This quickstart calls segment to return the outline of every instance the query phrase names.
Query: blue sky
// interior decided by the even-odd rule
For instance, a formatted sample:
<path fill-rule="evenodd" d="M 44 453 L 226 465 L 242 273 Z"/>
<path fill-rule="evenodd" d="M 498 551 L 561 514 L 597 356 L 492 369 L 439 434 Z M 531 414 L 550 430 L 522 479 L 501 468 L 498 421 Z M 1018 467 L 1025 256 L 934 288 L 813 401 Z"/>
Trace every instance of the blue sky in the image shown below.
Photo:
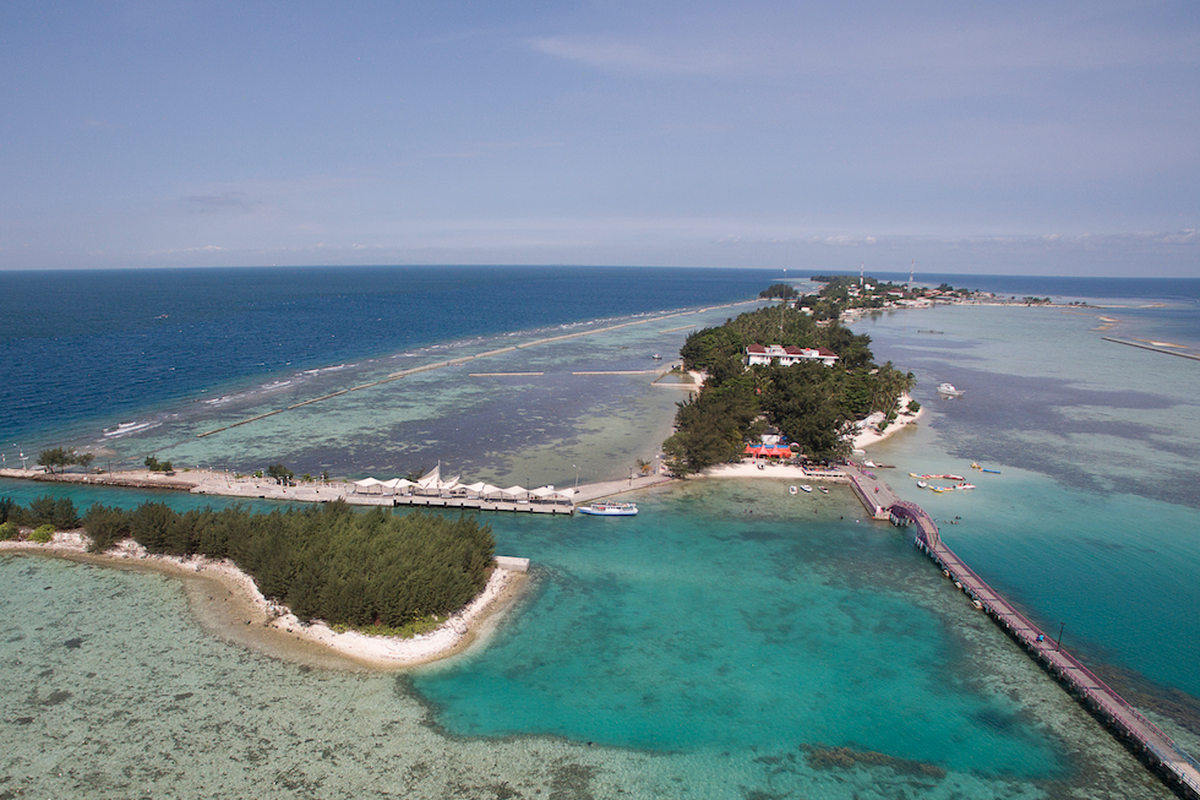
<path fill-rule="evenodd" d="M 912 260 L 930 272 L 1200 276 L 1200 3 L 1186 2 L 941 3 L 653 2 L 186 2 L 15 2 L 0 8 L 0 268 L 381 263 L 631 264 L 905 270 Z"/>

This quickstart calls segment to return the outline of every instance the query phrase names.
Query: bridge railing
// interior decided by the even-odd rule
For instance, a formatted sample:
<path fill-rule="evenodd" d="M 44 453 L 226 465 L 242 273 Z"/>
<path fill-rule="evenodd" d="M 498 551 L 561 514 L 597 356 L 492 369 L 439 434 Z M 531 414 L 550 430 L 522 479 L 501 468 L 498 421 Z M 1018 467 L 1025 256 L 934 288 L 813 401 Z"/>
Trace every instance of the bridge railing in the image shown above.
<path fill-rule="evenodd" d="M 1200 762 L 1184 750 L 1167 734 L 1068 651 L 1059 649 L 1055 651 L 1078 674 L 1071 681 L 1094 702 L 1107 709 L 1115 717 L 1125 716 L 1133 718 L 1150 734 L 1150 738 L 1127 726 L 1128 733 L 1136 738 L 1153 751 L 1162 763 L 1169 766 L 1173 761 L 1184 761 L 1200 772 Z M 981 589 L 986 589 L 993 597 L 1001 599 L 1006 607 L 1005 613 L 1030 631 L 1033 638 L 1046 634 L 1027 617 L 1002 598 L 996 591 L 942 542 L 930 548 L 941 557 L 943 562 L 954 561 L 956 577 L 960 582 L 965 575 Z M 1173 770 L 1184 783 L 1194 790 L 1200 791 L 1200 785 L 1188 775 L 1178 770 Z M 991 600 L 980 600 L 994 614 L 1000 614 Z M 1082 676 L 1095 685 L 1095 689 L 1083 686 L 1078 676 Z M 1151 737 L 1170 748 L 1171 753 L 1164 752 Z"/>

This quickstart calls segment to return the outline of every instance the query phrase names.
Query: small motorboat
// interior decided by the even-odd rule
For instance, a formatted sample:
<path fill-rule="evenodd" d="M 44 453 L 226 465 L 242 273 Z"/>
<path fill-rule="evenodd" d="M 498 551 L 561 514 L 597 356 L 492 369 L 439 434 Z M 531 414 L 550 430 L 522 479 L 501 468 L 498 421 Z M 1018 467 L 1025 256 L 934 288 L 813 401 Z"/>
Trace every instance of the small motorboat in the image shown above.
<path fill-rule="evenodd" d="M 788 489 L 789 494 L 794 496 L 798 494 L 798 489 L 795 485 L 791 485 Z"/>
<path fill-rule="evenodd" d="M 811 493 L 813 490 L 811 486 L 809 485 L 803 485 L 799 488 L 802 490 L 807 493 Z"/>
<path fill-rule="evenodd" d="M 821 486 L 817 488 L 823 494 L 827 495 L 829 494 L 829 490 L 826 486 Z"/>
<path fill-rule="evenodd" d="M 577 510 L 581 513 L 586 515 L 605 516 L 632 516 L 637 515 L 638 511 L 636 504 L 632 503 L 610 502 L 597 502 L 587 505 L 578 507 Z"/>
<path fill-rule="evenodd" d="M 937 388 L 937 393 L 944 397 L 962 397 L 963 391 L 959 390 L 951 383 L 946 382 L 941 384 Z"/>
<path fill-rule="evenodd" d="M 923 480 L 918 480 L 916 484 L 918 488 L 922 489 L 927 488 L 929 484 Z"/>
<path fill-rule="evenodd" d="M 968 490 L 976 488 L 974 484 L 964 482 L 953 487 L 958 490 Z"/>

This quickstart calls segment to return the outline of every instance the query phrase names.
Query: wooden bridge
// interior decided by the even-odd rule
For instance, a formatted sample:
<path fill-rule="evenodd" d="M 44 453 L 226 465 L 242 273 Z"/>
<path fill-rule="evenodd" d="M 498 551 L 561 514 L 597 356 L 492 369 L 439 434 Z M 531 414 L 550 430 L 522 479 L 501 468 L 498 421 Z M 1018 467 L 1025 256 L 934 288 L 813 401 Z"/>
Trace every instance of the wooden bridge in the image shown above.
<path fill-rule="evenodd" d="M 889 509 L 889 516 L 893 523 L 904 527 L 916 526 L 914 541 L 975 604 L 984 611 L 1049 672 L 1054 676 L 1095 716 L 1110 728 L 1134 754 L 1150 765 L 1181 795 L 1192 800 L 1200 800 L 1200 762 L 1181 749 L 1171 738 L 1083 665 L 1079 660 L 1055 643 L 964 563 L 941 539 L 937 524 L 919 505 L 908 501 L 896 501 Z"/>

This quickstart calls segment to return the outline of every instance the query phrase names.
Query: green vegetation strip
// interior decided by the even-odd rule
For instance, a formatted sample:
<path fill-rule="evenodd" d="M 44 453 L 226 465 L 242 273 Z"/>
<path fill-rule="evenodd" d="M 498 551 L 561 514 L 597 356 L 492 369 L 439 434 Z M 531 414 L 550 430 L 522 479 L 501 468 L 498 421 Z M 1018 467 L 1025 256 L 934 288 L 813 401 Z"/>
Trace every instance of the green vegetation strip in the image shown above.
<path fill-rule="evenodd" d="M 466 516 L 455 519 L 418 512 L 395 516 L 390 509 L 377 508 L 357 513 L 343 501 L 263 514 L 240 508 L 191 510 L 181 514 L 160 503 L 145 503 L 132 510 L 93 504 L 80 521 L 70 499 L 45 496 L 22 508 L 7 498 L 0 499 L 0 535 L 46 542 L 53 531 L 82 527 L 91 541 L 89 551 L 102 553 L 124 538 L 131 538 L 151 553 L 186 558 L 197 555 L 219 560 L 228 558 L 253 578 L 264 597 L 285 604 L 302 620 L 320 619 L 332 625 L 344 625 L 371 632 L 400 629 L 457 612 L 484 589 L 494 561 L 494 540 L 490 527 Z"/>
<path fill-rule="evenodd" d="M 823 289 L 821 296 L 800 298 L 796 305 L 824 308 L 824 316 L 808 315 L 792 305 L 773 306 L 747 312 L 721 326 L 690 333 L 680 353 L 685 371 L 704 371 L 708 376 L 698 395 L 680 406 L 675 422 L 676 432 L 662 444 L 669 468 L 677 474 L 685 475 L 742 457 L 746 444 L 757 442 L 769 423 L 811 459 L 836 459 L 849 455 L 847 436 L 853 422 L 879 410 L 889 421 L 896 418 L 898 397 L 916 383 L 912 373 L 902 373 L 889 362 L 876 366 L 869 348 L 870 338 L 837 324 L 845 303 L 838 293 L 844 286 Z M 826 348 L 840 357 L 832 367 L 818 361 L 804 361 L 787 366 L 772 364 L 747 366 L 744 362 L 750 344 Z"/>

